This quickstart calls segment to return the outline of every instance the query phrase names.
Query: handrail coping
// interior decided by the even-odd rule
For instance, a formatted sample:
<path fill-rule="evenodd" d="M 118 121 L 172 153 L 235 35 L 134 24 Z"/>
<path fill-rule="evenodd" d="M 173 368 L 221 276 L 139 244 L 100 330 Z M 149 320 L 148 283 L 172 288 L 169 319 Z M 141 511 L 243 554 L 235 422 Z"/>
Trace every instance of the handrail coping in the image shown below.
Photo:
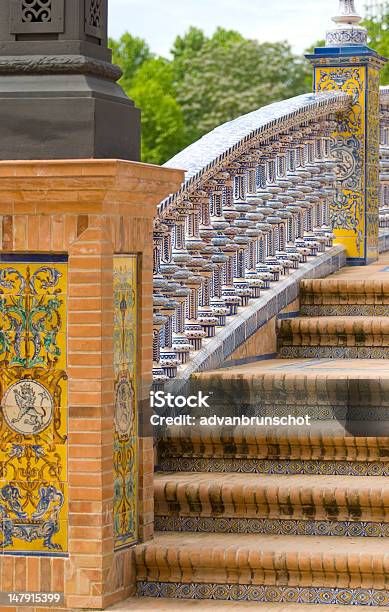
<path fill-rule="evenodd" d="M 297 125 L 311 118 L 310 113 L 315 112 L 315 116 L 327 114 L 331 112 L 337 112 L 351 104 L 352 96 L 347 93 L 339 91 L 330 92 L 309 93 L 268 105 L 220 125 L 197 141 L 187 147 L 163 165 L 168 168 L 181 168 L 185 170 L 185 179 L 180 189 L 166 198 L 159 206 L 159 215 L 164 214 L 179 194 L 191 189 L 195 183 L 201 179 L 205 180 L 206 176 L 210 170 L 216 171 L 219 166 L 229 158 L 233 158 L 238 156 L 243 145 L 261 135 L 264 140 L 275 133 L 287 128 L 286 123 L 291 122 L 292 126 Z"/>

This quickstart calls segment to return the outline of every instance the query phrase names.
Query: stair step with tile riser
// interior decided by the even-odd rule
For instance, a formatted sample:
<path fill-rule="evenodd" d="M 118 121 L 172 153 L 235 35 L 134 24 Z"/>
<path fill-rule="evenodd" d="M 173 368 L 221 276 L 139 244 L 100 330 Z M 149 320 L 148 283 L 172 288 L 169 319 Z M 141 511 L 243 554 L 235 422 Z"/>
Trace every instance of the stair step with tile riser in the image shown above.
<path fill-rule="evenodd" d="M 279 340 L 279 353 L 281 357 L 294 358 L 351 358 L 355 359 L 362 358 L 389 359 L 389 317 L 297 317 L 299 318 L 281 320 L 278 324 Z"/>
<path fill-rule="evenodd" d="M 265 601 L 299 601 L 303 595 L 305 603 L 337 603 L 370 601 L 374 605 L 389 605 L 389 553 L 386 538 L 304 537 L 246 534 L 210 534 L 164 533 L 157 535 L 151 543 L 138 546 L 135 551 L 139 594 L 145 595 L 179 597 L 198 599 L 228 599 L 232 598 Z"/>
<path fill-rule="evenodd" d="M 168 427 L 159 443 L 159 469 L 163 471 L 184 472 L 224 472 L 286 474 L 328 474 L 340 474 L 360 476 L 368 475 L 389 476 L 389 437 L 373 437 L 366 435 L 366 424 L 362 424 L 358 435 L 347 434 L 342 424 L 335 421 L 312 422 L 309 427 L 216 427 Z"/>
<path fill-rule="evenodd" d="M 158 473 L 154 482 L 156 529 L 160 531 L 227 532 L 282 533 L 304 535 L 354 535 L 389 536 L 389 483 L 385 477 L 353 478 L 349 476 L 327 476 L 291 475 L 285 476 L 246 474 Z"/>
<path fill-rule="evenodd" d="M 306 316 L 389 316 L 389 274 L 385 273 L 385 280 L 374 275 L 374 279 L 359 280 L 355 279 L 339 279 L 335 277 L 314 280 L 310 279 L 302 280 L 300 284 L 300 314 Z"/>
<path fill-rule="evenodd" d="M 191 390 L 195 395 L 199 391 L 210 397 L 211 412 L 222 417 L 226 415 L 268 415 L 281 417 L 287 415 L 302 416 L 309 415 L 314 420 L 338 420 L 342 421 L 361 420 L 365 422 L 382 422 L 389 419 L 389 362 L 385 360 L 344 360 L 274 359 L 197 374 L 192 381 Z M 381 427 L 378 435 L 385 435 Z"/>

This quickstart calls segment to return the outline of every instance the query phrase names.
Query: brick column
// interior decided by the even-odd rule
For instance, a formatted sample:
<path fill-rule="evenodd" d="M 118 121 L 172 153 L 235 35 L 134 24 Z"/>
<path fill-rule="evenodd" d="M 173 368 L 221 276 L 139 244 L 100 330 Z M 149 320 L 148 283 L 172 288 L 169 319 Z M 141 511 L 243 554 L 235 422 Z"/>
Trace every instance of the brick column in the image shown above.
<path fill-rule="evenodd" d="M 39 369 L 28 362 L 14 368 L 15 344 L 11 342 L 7 355 L 0 354 L 0 374 L 4 382 L 10 374 L 18 384 L 18 377 L 27 387 L 3 385 L 1 391 L 0 442 L 11 441 L 0 450 L 0 488 L 10 485 L 18 490 L 26 510 L 21 521 L 33 536 L 29 541 L 20 537 L 14 529 L 16 518 L 10 505 L 2 504 L 2 517 L 6 515 L 11 541 L 7 541 L 4 528 L 1 533 L 0 584 L 2 591 L 39 591 L 63 593 L 65 609 L 84 608 L 102 609 L 134 592 L 133 550 L 136 543 L 151 538 L 153 530 L 153 440 L 148 421 L 147 409 L 152 367 L 152 229 L 157 203 L 177 189 L 183 179 L 183 172 L 130 162 L 94 160 L 47 162 L 0 162 L 1 272 L 7 275 L 9 300 L 22 300 L 23 308 L 35 309 L 41 330 L 34 337 L 34 329 L 23 329 L 22 358 L 39 342 Z M 114 526 L 114 483 L 115 380 L 117 344 L 115 321 L 131 305 L 135 328 L 132 333 L 137 342 L 131 353 L 134 363 L 130 364 L 135 377 L 131 380 L 137 407 L 136 440 L 129 438 L 130 455 L 135 453 L 134 484 L 136 517 L 131 517 L 131 508 L 124 517 L 130 536 L 119 543 Z M 136 284 L 128 290 L 124 287 L 120 305 L 114 302 L 114 270 L 118 257 L 135 263 Z M 36 411 L 16 431 L 8 414 L 16 410 L 9 398 L 14 392 L 31 394 Z M 41 455 L 32 456 L 41 471 L 40 482 L 14 481 L 14 469 L 28 461 L 38 444 Z M 30 515 L 39 515 L 37 508 L 42 489 L 47 497 L 47 510 L 38 521 Z M 48 524 L 54 525 L 49 542 L 41 535 Z M 47 306 L 48 326 L 42 332 L 43 306 Z M 46 429 L 34 427 L 47 417 Z M 43 412 L 35 400 L 41 392 Z M 32 293 L 28 279 L 33 278 L 35 284 Z M 49 459 L 53 467 L 46 472 Z M 21 434 L 22 426 L 30 430 Z"/>

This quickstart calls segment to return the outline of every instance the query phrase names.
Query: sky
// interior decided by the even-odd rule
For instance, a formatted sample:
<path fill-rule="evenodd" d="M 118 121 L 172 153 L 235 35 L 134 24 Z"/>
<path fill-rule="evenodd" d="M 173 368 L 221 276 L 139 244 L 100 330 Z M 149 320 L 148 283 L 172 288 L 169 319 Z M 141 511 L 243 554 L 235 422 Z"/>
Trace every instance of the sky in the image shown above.
<path fill-rule="evenodd" d="M 111 37 L 118 38 L 126 29 L 133 35 L 143 38 L 147 41 L 153 52 L 167 56 L 177 34 L 184 34 L 191 25 L 199 27 L 209 35 L 219 26 L 229 29 L 235 29 L 248 38 L 257 39 L 262 42 L 267 41 L 289 40 L 295 52 L 300 53 L 317 40 L 324 38 L 325 32 L 331 24 L 331 16 L 337 13 L 338 0 L 109 0 L 110 11 L 109 28 Z M 361 12 L 364 4 L 362 0 L 356 0 L 357 7 Z"/>

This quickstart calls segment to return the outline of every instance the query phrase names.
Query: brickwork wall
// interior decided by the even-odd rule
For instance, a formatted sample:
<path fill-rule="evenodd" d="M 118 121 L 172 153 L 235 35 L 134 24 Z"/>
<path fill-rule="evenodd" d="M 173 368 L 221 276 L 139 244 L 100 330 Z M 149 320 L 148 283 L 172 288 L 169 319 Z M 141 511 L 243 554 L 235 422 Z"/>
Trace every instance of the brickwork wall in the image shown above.
<path fill-rule="evenodd" d="M 129 162 L 115 161 L 80 160 L 61 162 L 0 162 L 0 246 L 2 252 L 68 253 L 69 257 L 68 314 L 69 434 L 68 443 L 69 527 L 69 558 L 9 556 L 5 548 L 0 558 L 0 592 L 25 591 L 65 592 L 66 609 L 85 608 L 103 608 L 130 595 L 134 588 L 133 547 L 113 553 L 112 503 L 113 499 L 113 415 L 114 406 L 113 367 L 113 253 L 137 253 L 139 257 L 138 383 L 139 413 L 139 533 L 141 542 L 153 535 L 153 442 L 146 412 L 152 365 L 152 223 L 158 201 L 177 189 L 183 178 L 183 172 Z"/>

